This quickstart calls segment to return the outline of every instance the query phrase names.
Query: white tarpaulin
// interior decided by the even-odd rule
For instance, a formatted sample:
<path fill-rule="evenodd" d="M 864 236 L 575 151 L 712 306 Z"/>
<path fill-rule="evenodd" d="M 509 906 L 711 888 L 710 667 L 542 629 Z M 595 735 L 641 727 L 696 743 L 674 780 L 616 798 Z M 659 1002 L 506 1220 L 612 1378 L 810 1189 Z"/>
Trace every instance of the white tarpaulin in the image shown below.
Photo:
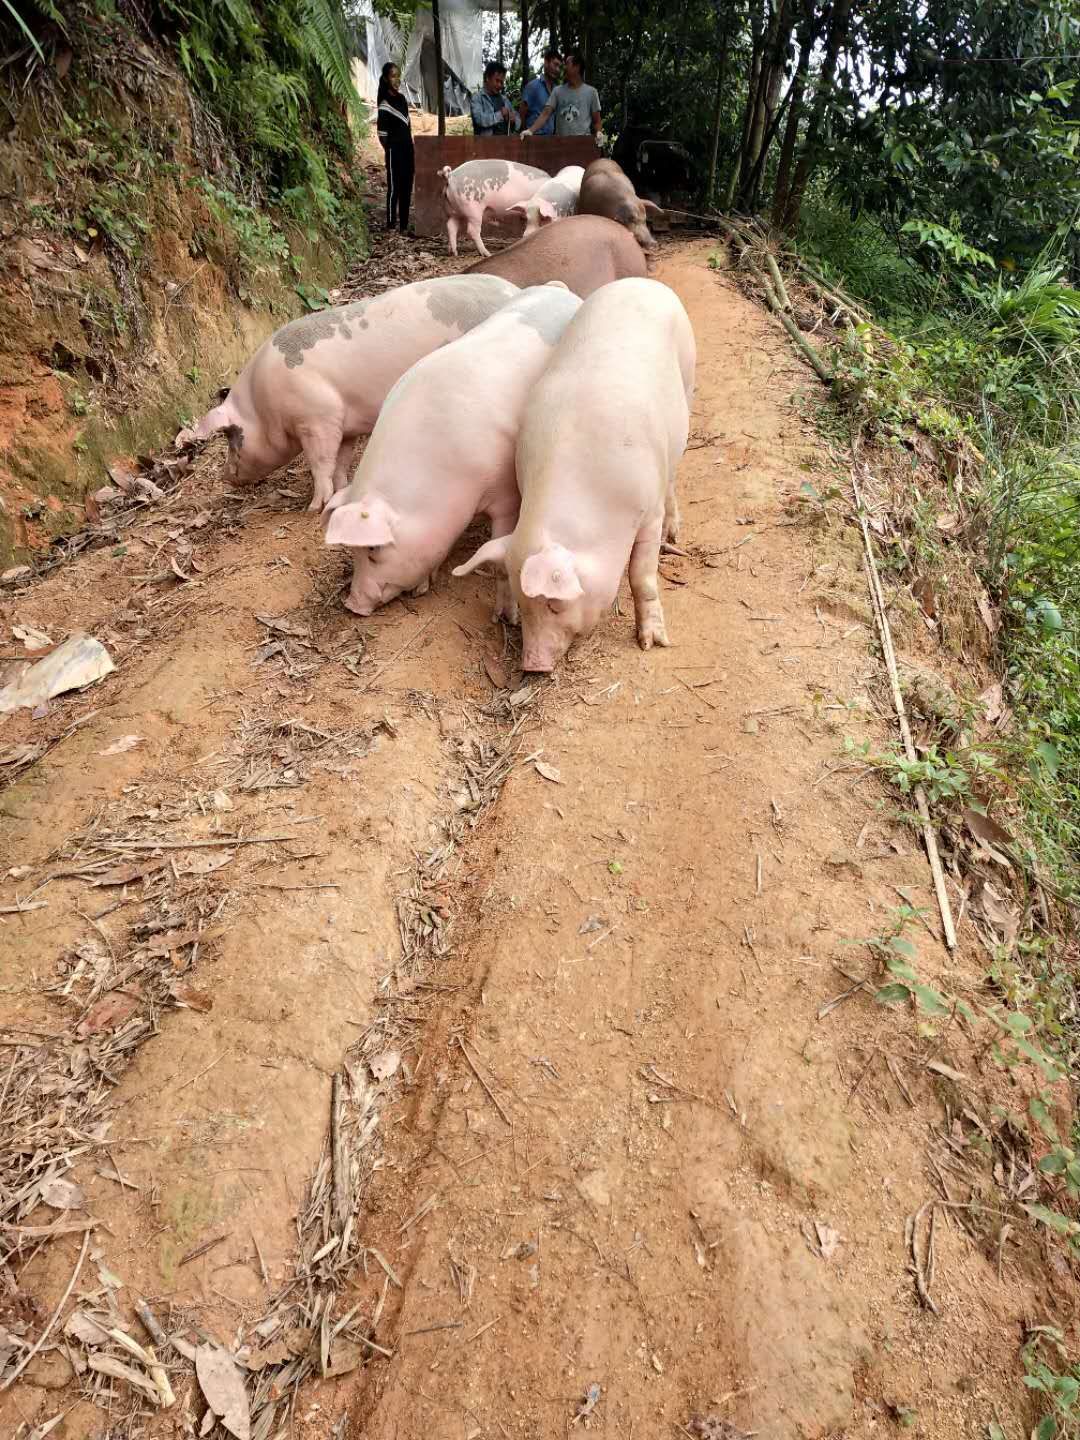
<path fill-rule="evenodd" d="M 475 0 L 440 0 L 443 60 L 448 72 L 446 93 L 447 109 L 462 109 L 462 87 L 466 92 L 478 89 L 482 85 L 484 64 L 481 7 Z M 410 101 L 430 113 L 436 110 L 437 84 L 435 59 L 433 18 L 430 9 L 420 7 L 415 14 L 403 70 L 403 86 Z"/>
<path fill-rule="evenodd" d="M 437 108 L 437 86 L 432 12 L 429 8 L 417 8 L 406 46 L 402 32 L 392 20 L 375 14 L 369 3 L 357 6 L 357 13 L 365 23 L 366 57 L 353 59 L 353 80 L 365 100 L 374 103 L 382 66 L 392 60 L 402 69 L 402 88 L 410 104 L 433 114 Z M 440 0 L 443 59 L 446 71 L 445 98 L 448 113 L 460 113 L 467 108 L 467 93 L 482 86 L 484 61 L 482 23 L 483 4 L 478 0 Z"/>

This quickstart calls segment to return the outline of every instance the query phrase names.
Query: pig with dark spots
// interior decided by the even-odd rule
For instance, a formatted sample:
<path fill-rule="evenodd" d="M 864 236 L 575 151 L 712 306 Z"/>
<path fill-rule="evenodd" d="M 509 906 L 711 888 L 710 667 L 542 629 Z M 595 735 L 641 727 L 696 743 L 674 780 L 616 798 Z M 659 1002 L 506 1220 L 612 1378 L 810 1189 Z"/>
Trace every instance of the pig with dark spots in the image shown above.
<path fill-rule="evenodd" d="M 641 648 L 669 645 L 658 589 L 657 572 L 661 539 L 678 531 L 675 472 L 686 445 L 696 360 L 695 341 L 686 311 L 672 290 L 655 280 L 631 278 L 613 282 L 590 295 L 566 329 L 550 362 L 530 394 L 517 444 L 516 467 L 522 507 L 512 535 L 491 539 L 453 573 L 462 576 L 488 561 L 504 572 L 522 626 L 523 669 L 550 673 L 576 637 L 589 634 L 614 602 L 627 566 Z"/>
<path fill-rule="evenodd" d="M 546 226 L 533 235 L 510 246 L 488 259 L 474 263 L 465 273 L 498 275 L 520 286 L 537 285 L 558 277 L 581 299 L 616 279 L 646 276 L 647 262 L 639 244 L 625 228 L 606 218 L 595 216 L 573 215 L 555 225 Z"/>
<path fill-rule="evenodd" d="M 656 242 L 648 228 L 647 219 L 653 215 L 662 215 L 662 210 L 651 201 L 640 199 L 622 168 L 614 160 L 600 159 L 591 163 L 585 171 L 578 200 L 578 212 L 606 217 L 625 227 L 634 237 L 644 251 L 656 250 Z"/>
<path fill-rule="evenodd" d="M 510 212 L 521 212 L 527 219 L 523 238 L 528 238 L 543 226 L 575 214 L 582 180 L 585 172 L 583 166 L 573 165 L 565 167 L 538 189 L 530 199 L 518 202 L 509 207 Z"/>
<path fill-rule="evenodd" d="M 363 617 L 405 592 L 422 593 L 458 538 L 478 513 L 488 516 L 493 538 L 510 534 L 518 518 L 519 498 L 515 475 L 515 449 L 527 396 L 551 358 L 557 344 L 582 302 L 559 281 L 525 290 L 465 336 L 423 358 L 391 389 L 351 485 L 333 497 L 325 515 L 325 544 L 349 547 L 353 561 L 352 581 L 345 605 Z M 513 600 L 505 581 L 499 586 L 495 615 L 513 616 Z"/>
<path fill-rule="evenodd" d="M 314 480 L 310 510 L 321 511 L 335 492 L 346 485 L 355 440 L 371 431 L 389 390 L 416 361 L 472 330 L 518 293 L 518 286 L 499 277 L 461 275 L 424 281 L 390 290 L 377 297 L 309 314 L 279 329 L 254 355 L 223 402 L 199 420 L 193 434 L 201 439 L 223 430 L 229 437 L 228 478 L 240 483 L 255 482 L 304 452 Z"/>
<path fill-rule="evenodd" d="M 439 173 L 445 182 L 444 201 L 449 249 L 456 258 L 459 231 L 463 223 L 470 239 L 483 258 L 489 255 L 481 234 L 483 216 L 488 209 L 497 214 L 504 214 L 519 202 L 530 198 L 550 177 L 546 171 L 516 162 L 496 159 L 483 159 L 466 162 L 454 169 L 446 165 Z"/>

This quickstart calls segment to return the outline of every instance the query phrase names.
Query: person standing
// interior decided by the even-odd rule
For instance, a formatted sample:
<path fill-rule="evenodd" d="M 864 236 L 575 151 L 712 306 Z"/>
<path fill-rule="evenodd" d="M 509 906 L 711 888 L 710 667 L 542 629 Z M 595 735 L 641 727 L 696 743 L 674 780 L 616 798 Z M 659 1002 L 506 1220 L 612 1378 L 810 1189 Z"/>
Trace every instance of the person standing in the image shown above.
<path fill-rule="evenodd" d="M 474 134 L 479 137 L 507 135 L 512 127 L 516 130 L 520 124 L 518 116 L 511 110 L 504 94 L 506 67 L 495 60 L 485 66 L 482 88 L 472 96 L 470 105 Z"/>
<path fill-rule="evenodd" d="M 597 90 L 584 82 L 585 59 L 581 50 L 568 50 L 564 56 L 565 81 L 555 87 L 534 125 L 522 130 L 521 139 L 535 135 L 554 116 L 555 133 L 559 136 L 583 136 L 592 133 L 598 148 L 602 148 L 605 138 L 603 134 L 600 101 Z"/>
<path fill-rule="evenodd" d="M 377 135 L 385 151 L 387 175 L 386 228 L 390 231 L 397 222 L 401 234 L 407 234 L 415 168 L 414 149 L 407 98 L 400 92 L 400 70 L 392 61 L 382 67 L 377 94 Z"/>
<path fill-rule="evenodd" d="M 533 78 L 524 88 L 518 108 L 521 124 L 529 129 L 530 135 L 538 137 L 552 136 L 555 132 L 554 118 L 549 118 L 542 127 L 537 124 L 538 118 L 560 81 L 563 67 L 562 58 L 558 51 L 549 49 L 544 53 L 542 74 Z"/>

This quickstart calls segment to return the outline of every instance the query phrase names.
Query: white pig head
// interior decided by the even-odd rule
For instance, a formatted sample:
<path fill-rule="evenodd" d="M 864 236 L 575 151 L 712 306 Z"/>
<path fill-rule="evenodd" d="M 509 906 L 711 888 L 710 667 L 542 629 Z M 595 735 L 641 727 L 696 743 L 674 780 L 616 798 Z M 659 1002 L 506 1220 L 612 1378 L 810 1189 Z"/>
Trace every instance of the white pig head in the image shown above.
<path fill-rule="evenodd" d="M 395 538 L 396 512 L 383 498 L 365 495 L 352 500 L 350 490 L 343 490 L 333 497 L 324 513 L 325 532 L 324 543 L 329 546 L 348 546 L 353 553 L 353 580 L 344 605 L 354 613 L 366 617 L 405 591 L 418 585 L 423 577 L 423 565 L 410 547 L 399 545 Z"/>
<path fill-rule="evenodd" d="M 519 212 L 525 216 L 526 222 L 523 238 L 528 238 L 543 226 L 552 222 L 558 218 L 557 212 L 553 204 L 548 200 L 534 197 L 528 200 L 519 202 L 509 207 L 508 212 Z"/>
<path fill-rule="evenodd" d="M 526 557 L 519 570 L 510 560 L 511 536 L 486 542 L 467 563 L 453 570 L 455 575 L 465 575 L 486 561 L 506 568 L 513 595 L 519 609 L 522 632 L 522 664 L 524 671 L 551 672 L 577 636 L 590 633 L 598 621 L 602 605 L 589 596 L 583 585 L 574 555 L 563 546 L 549 542 Z"/>

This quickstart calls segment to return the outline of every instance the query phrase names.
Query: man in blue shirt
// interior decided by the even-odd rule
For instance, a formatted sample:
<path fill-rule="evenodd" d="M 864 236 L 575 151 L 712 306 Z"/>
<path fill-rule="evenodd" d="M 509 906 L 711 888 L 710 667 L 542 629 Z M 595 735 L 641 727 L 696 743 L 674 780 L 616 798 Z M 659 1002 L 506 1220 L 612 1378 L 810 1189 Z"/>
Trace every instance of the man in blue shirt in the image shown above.
<path fill-rule="evenodd" d="M 531 127 L 545 108 L 555 87 L 559 84 L 562 73 L 562 58 L 558 51 L 550 49 L 544 52 L 543 73 L 532 80 L 524 87 L 518 111 L 523 127 Z M 533 136 L 552 136 L 555 132 L 555 123 L 553 115 L 542 127 L 532 129 Z"/>

